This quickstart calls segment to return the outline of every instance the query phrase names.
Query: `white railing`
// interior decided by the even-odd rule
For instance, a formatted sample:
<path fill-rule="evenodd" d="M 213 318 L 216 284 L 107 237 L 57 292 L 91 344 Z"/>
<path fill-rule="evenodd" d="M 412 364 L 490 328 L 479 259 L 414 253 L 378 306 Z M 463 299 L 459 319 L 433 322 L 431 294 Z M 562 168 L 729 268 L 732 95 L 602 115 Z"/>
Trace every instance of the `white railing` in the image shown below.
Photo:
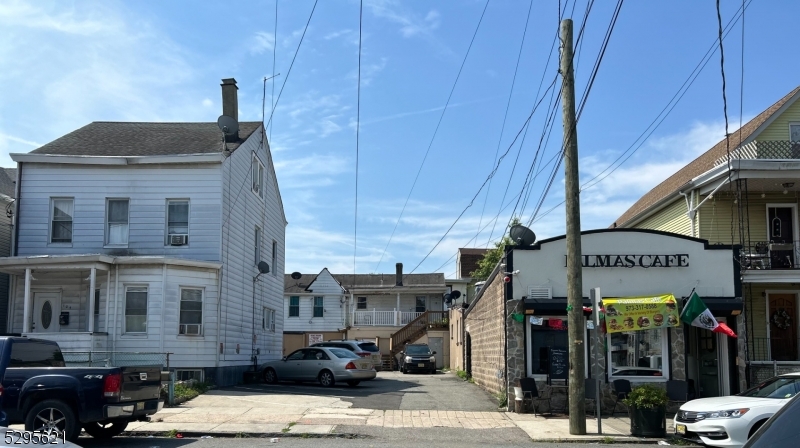
<path fill-rule="evenodd" d="M 384 311 L 374 309 L 369 311 L 362 310 L 354 312 L 352 317 L 354 326 L 403 326 L 420 316 L 423 312 L 412 312 Z"/>

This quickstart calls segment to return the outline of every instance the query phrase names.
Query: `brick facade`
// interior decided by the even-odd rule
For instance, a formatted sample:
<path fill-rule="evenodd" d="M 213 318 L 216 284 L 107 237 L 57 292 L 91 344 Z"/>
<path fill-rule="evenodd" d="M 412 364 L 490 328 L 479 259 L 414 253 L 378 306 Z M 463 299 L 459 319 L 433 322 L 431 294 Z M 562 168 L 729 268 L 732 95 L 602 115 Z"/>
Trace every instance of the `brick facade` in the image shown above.
<path fill-rule="evenodd" d="M 504 324 L 505 284 L 502 276 L 494 275 L 484 287 L 479 296 L 468 311 L 465 321 L 465 329 L 469 336 L 471 343 L 471 375 L 476 383 L 494 395 L 500 394 L 506 387 L 504 378 L 506 365 L 504 352 L 506 337 L 504 331 Z"/>

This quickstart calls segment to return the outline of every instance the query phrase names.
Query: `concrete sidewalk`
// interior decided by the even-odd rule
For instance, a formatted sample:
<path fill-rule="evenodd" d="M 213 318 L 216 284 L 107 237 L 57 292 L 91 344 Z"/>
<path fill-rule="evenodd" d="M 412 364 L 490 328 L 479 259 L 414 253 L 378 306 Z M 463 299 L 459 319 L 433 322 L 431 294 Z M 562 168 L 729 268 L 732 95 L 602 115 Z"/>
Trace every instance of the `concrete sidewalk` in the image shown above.
<path fill-rule="evenodd" d="M 341 434 L 337 427 L 369 426 L 388 428 L 450 428 L 473 429 L 519 428 L 535 441 L 605 441 L 609 437 L 621 442 L 655 443 L 658 439 L 646 439 L 630 437 L 628 418 L 603 418 L 603 434 L 597 435 L 595 419 L 587 419 L 587 430 L 591 433 L 584 436 L 569 435 L 569 419 L 563 416 L 547 417 L 500 412 L 483 412 L 428 410 L 383 410 L 352 408 L 346 397 L 287 394 L 266 394 L 243 387 L 233 390 L 210 391 L 178 407 L 166 408 L 154 415 L 151 421 L 131 423 L 126 431 L 129 435 L 162 434 L 174 431 L 189 435 L 213 435 L 222 436 L 241 433 L 265 436 L 308 434 L 316 435 Z"/>

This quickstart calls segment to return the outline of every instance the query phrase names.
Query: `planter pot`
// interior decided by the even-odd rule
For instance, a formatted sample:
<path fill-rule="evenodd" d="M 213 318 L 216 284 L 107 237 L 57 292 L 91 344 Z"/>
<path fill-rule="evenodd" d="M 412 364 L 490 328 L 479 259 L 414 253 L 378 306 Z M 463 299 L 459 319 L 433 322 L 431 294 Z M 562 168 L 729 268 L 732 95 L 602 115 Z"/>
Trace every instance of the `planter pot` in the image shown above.
<path fill-rule="evenodd" d="M 630 410 L 631 434 L 638 437 L 666 437 L 666 411 L 665 406 L 654 408 L 638 408 L 631 405 Z"/>

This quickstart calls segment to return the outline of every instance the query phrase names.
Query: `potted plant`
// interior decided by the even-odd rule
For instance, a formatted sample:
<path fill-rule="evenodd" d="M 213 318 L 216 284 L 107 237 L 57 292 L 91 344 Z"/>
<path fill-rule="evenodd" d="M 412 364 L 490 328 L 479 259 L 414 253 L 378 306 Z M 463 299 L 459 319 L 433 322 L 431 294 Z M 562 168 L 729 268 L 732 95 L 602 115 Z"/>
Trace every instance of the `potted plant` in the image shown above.
<path fill-rule="evenodd" d="M 643 384 L 632 389 L 627 398 L 622 401 L 630 408 L 631 435 L 641 437 L 666 437 L 666 406 L 668 402 L 668 398 L 665 389 L 652 384 Z"/>

